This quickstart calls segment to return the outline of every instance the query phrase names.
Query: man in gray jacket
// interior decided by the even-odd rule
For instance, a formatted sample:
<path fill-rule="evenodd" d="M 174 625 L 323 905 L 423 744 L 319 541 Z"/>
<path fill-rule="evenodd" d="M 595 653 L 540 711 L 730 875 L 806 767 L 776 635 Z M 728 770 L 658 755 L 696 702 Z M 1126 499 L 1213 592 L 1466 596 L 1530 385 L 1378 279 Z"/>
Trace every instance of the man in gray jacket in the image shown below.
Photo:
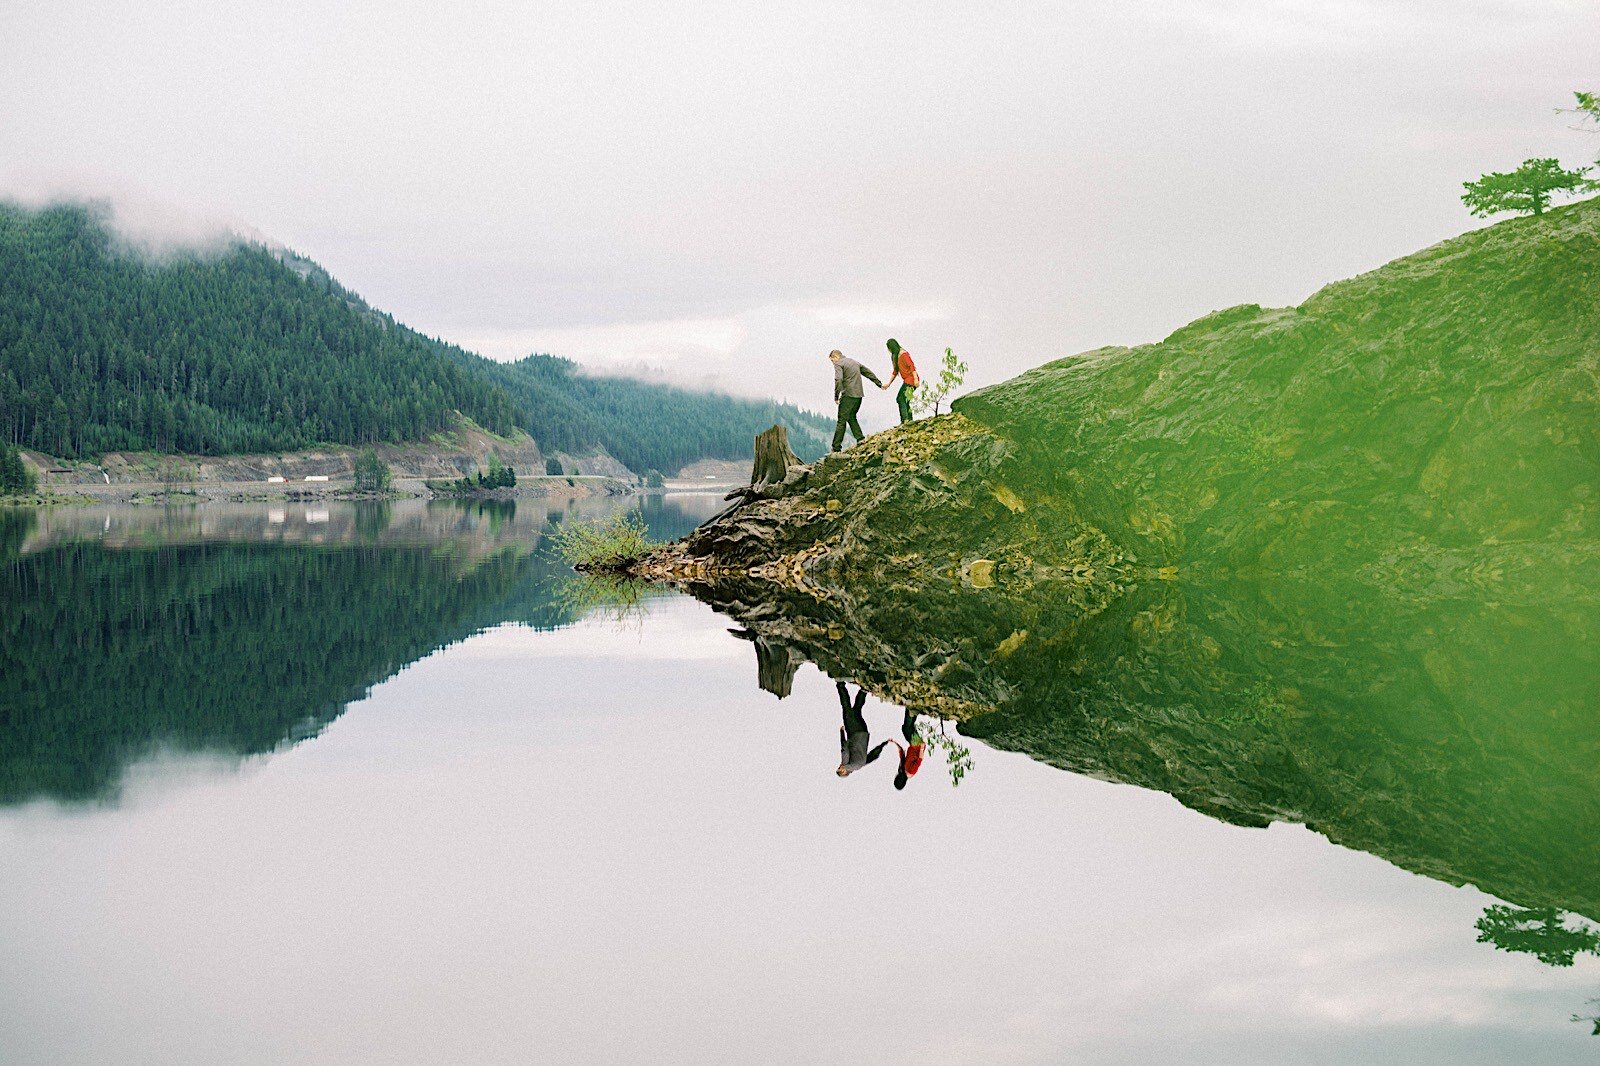
<path fill-rule="evenodd" d="M 857 419 L 863 396 L 862 376 L 882 388 L 882 382 L 872 371 L 856 361 L 843 356 L 839 350 L 832 350 L 828 357 L 834 366 L 834 397 L 838 404 L 837 422 L 832 442 L 832 452 L 841 450 L 847 426 L 858 444 L 864 436 Z"/>

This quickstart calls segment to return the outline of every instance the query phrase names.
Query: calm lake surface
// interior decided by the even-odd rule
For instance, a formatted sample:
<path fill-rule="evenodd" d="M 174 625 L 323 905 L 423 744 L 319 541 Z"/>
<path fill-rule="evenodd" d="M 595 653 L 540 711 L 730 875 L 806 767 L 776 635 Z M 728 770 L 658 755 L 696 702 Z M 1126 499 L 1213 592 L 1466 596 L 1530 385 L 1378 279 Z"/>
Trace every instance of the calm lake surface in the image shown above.
<path fill-rule="evenodd" d="M 1184 807 L 1165 793 L 1089 779 L 966 738 L 971 767 L 955 787 L 941 751 L 899 792 L 893 755 L 841 779 L 836 681 L 804 663 L 784 700 L 759 687 L 756 651 L 725 618 L 686 596 L 655 592 L 626 605 L 599 603 L 544 544 L 555 526 L 636 503 L 606 499 L 582 505 L 296 504 L 0 512 L 0 958 L 0 1062 L 39 1063 L 754 1062 L 1593 1062 L 1600 962 L 1580 935 L 1520 933 L 1481 943 L 1477 923 L 1498 900 L 1338 846 L 1302 826 L 1236 827 Z M 674 495 L 642 505 L 657 537 L 679 536 L 721 506 L 718 496 Z M 866 699 L 872 743 L 899 736 L 901 709 Z M 1571 826 L 1575 848 L 1593 848 L 1593 826 Z"/>

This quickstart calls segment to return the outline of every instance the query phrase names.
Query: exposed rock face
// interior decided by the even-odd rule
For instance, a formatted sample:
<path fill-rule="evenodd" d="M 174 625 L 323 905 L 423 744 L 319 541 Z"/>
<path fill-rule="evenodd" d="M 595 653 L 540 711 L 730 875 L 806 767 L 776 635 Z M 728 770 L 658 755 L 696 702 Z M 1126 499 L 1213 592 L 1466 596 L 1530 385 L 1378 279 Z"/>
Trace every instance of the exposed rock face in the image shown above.
<path fill-rule="evenodd" d="M 962 719 L 963 732 L 1077 772 L 1164 790 L 1194 808 L 1242 825 L 1298 820 L 1337 841 L 1446 882 L 1470 882 L 1514 902 L 1600 914 L 1600 688 L 1600 200 L 1469 234 L 1321 292 L 1296 309 L 1233 308 L 1198 321 L 1158 344 L 1069 357 L 958 401 L 955 415 L 902 427 L 794 474 L 779 497 L 739 505 L 640 565 L 642 573 L 674 579 L 746 624 L 773 662 L 780 644 L 915 710 Z"/>
<path fill-rule="evenodd" d="M 677 479 L 687 481 L 705 481 L 726 484 L 736 484 L 749 473 L 749 462 L 721 459 L 703 459 L 688 464 L 671 476 Z"/>
<path fill-rule="evenodd" d="M 106 453 L 98 463 L 82 462 L 68 467 L 36 455 L 34 464 L 49 471 L 44 480 L 50 485 L 89 484 L 136 484 L 162 481 L 164 468 L 175 465 L 187 480 L 202 482 L 251 482 L 278 475 L 296 481 L 312 475 L 340 478 L 352 477 L 359 447 L 332 446 L 292 452 L 219 456 L 171 456 L 148 453 Z M 509 438 L 492 435 L 463 420 L 453 431 L 429 442 L 379 443 L 373 446 L 396 478 L 459 478 L 487 467 L 491 452 L 519 473 L 543 475 L 545 470 L 544 456 L 532 438 L 521 432 Z"/>
<path fill-rule="evenodd" d="M 637 475 L 622 463 L 603 451 L 587 455 L 578 456 L 563 452 L 557 453 L 556 458 L 561 462 L 563 473 L 570 475 L 591 475 L 611 477 L 631 481 L 636 480 Z M 530 465 L 529 472 L 545 473 L 542 465 L 536 471 Z"/>

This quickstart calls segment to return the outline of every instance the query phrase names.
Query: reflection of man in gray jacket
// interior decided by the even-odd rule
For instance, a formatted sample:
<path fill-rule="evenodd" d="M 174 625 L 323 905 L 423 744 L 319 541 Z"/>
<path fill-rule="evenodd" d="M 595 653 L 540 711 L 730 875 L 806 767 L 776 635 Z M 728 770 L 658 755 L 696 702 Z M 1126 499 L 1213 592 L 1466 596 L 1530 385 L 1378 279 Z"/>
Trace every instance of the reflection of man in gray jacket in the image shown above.
<path fill-rule="evenodd" d="M 847 425 L 858 444 L 864 436 L 857 419 L 863 396 L 862 376 L 882 387 L 882 382 L 872 371 L 856 361 L 843 356 L 839 350 L 829 352 L 829 358 L 834 366 L 834 397 L 838 404 L 837 422 L 832 442 L 832 451 L 841 451 Z"/>
<path fill-rule="evenodd" d="M 843 681 L 835 683 L 843 715 L 843 724 L 840 730 L 841 758 L 837 773 L 839 777 L 844 777 L 877 759 L 889 741 L 885 741 L 869 749 L 870 735 L 862 711 L 866 695 L 865 690 L 859 687 L 853 702 Z"/>

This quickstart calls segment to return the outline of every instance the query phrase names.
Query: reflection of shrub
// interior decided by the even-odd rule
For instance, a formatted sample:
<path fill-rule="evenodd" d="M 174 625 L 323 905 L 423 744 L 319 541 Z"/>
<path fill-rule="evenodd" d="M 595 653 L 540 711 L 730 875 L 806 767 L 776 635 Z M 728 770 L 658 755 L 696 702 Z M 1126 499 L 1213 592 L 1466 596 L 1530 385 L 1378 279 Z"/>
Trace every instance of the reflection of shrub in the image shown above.
<path fill-rule="evenodd" d="M 560 601 L 576 619 L 595 613 L 623 628 L 631 628 L 631 623 L 641 623 L 646 612 L 644 602 L 654 591 L 650 586 L 640 581 L 607 573 L 583 573 L 562 586 L 559 595 Z"/>
<path fill-rule="evenodd" d="M 959 741 L 958 737 L 945 733 L 946 721 L 938 718 L 938 728 L 936 732 L 930 723 L 924 722 L 918 724 L 918 737 L 929 751 L 942 750 L 945 756 L 953 787 L 958 786 L 965 775 L 972 767 L 973 763 L 970 749 Z"/>
<path fill-rule="evenodd" d="M 636 512 L 618 512 L 607 519 L 587 523 L 577 522 L 567 523 L 551 537 L 556 551 L 575 568 L 586 570 L 611 570 L 638 558 L 655 547 L 642 517 Z"/>

